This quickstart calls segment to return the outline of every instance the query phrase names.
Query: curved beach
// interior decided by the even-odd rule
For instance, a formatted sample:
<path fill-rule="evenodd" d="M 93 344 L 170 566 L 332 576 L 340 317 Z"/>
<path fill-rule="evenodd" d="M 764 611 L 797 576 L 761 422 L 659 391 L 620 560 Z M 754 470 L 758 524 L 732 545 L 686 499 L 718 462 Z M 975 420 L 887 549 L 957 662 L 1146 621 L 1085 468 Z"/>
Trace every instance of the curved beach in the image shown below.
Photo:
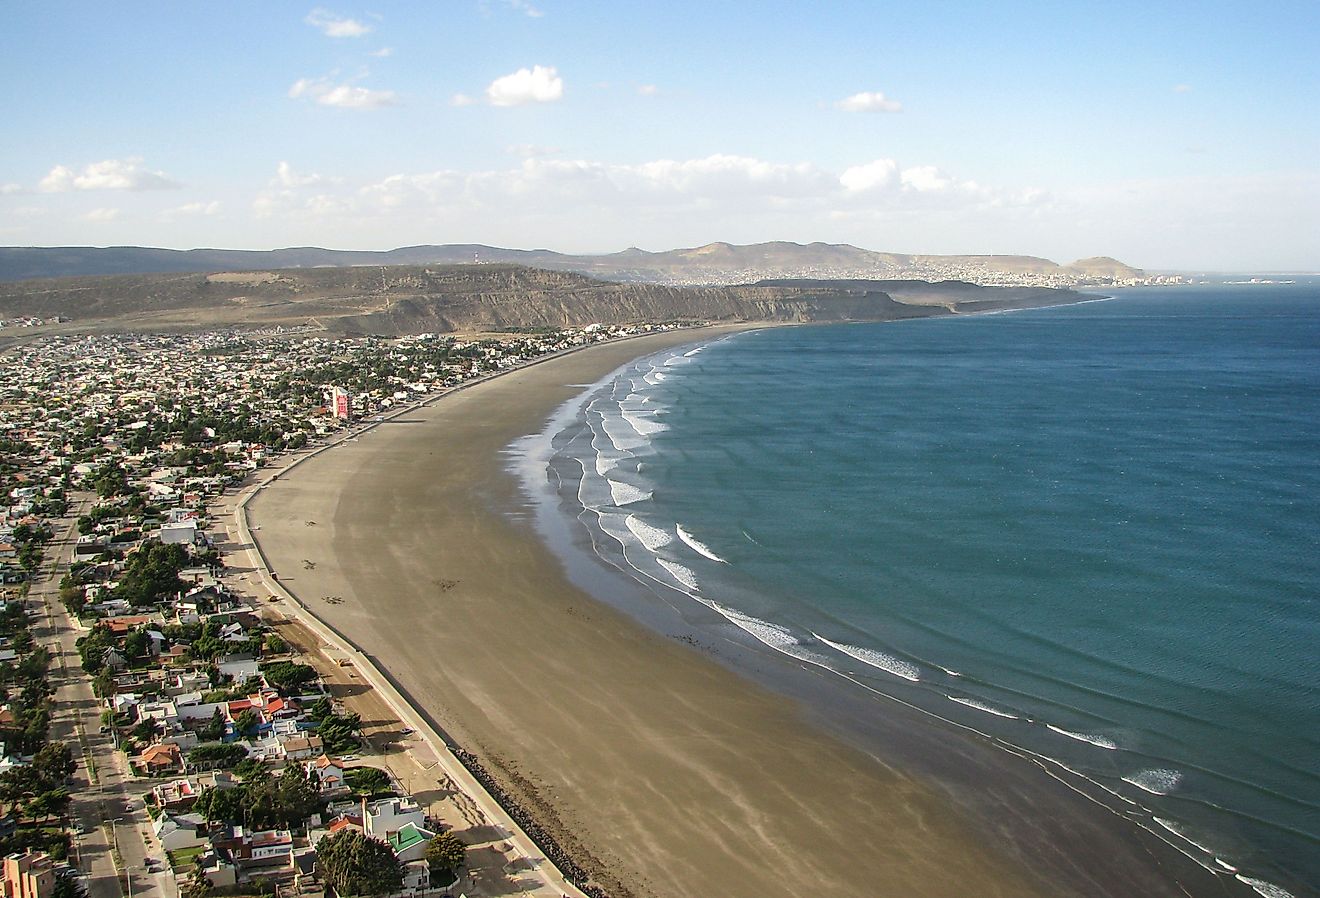
<path fill-rule="evenodd" d="M 474 754 L 600 884 L 614 895 L 840 896 L 925 895 L 1187 894 L 1175 881 L 1186 872 L 1176 859 L 1030 767 L 896 708 L 887 733 L 895 751 L 878 757 L 816 725 L 807 705 L 771 691 L 680 640 L 662 636 L 574 586 L 557 556 L 539 540 L 503 450 L 518 437 L 540 431 L 554 410 L 591 383 L 633 358 L 710 335 L 681 331 L 593 347 L 485 381 L 382 424 L 282 475 L 248 505 L 262 549 L 283 583 L 325 622 L 374 657 L 416 705 L 454 741 Z M 940 778 L 909 775 L 903 760 L 935 749 L 947 752 Z M 997 804 L 1038 807 L 1040 817 L 994 818 Z"/>

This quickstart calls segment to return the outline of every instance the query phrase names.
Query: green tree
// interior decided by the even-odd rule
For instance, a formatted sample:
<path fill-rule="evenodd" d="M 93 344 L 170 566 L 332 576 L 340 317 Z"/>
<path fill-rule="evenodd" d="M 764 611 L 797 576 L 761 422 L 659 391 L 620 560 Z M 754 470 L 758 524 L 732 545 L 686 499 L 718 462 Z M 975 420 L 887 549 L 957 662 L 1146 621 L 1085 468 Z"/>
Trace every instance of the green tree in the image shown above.
<path fill-rule="evenodd" d="M 429 841 L 425 850 L 425 858 L 430 868 L 434 871 L 444 871 L 452 875 L 462 868 L 465 862 L 466 844 L 451 832 L 445 832 L 436 836 Z"/>
<path fill-rule="evenodd" d="M 197 737 L 204 741 L 214 742 L 221 739 L 225 731 L 225 719 L 220 709 L 216 708 L 208 722 L 197 730 Z"/>
<path fill-rule="evenodd" d="M 302 766 L 297 764 L 289 764 L 278 779 L 278 794 L 284 825 L 291 827 L 301 825 L 308 817 L 322 809 L 322 800 L 318 788 L 313 783 Z"/>
<path fill-rule="evenodd" d="M 242 823 L 244 819 L 244 810 L 247 797 L 246 788 L 213 788 L 204 789 L 194 805 L 194 810 L 204 816 L 208 822 Z"/>
<path fill-rule="evenodd" d="M 237 733 L 241 736 L 247 736 L 252 734 L 256 729 L 259 723 L 259 718 L 256 712 L 250 708 L 246 708 L 234 719 L 234 726 Z"/>
<path fill-rule="evenodd" d="M 186 882 L 180 889 L 180 898 L 212 898 L 216 890 L 214 886 L 206 876 L 200 865 L 195 864 L 191 874 Z"/>
<path fill-rule="evenodd" d="M 87 891 L 78 880 L 70 876 L 57 876 L 51 893 L 51 898 L 87 898 Z"/>
<path fill-rule="evenodd" d="M 243 746 L 231 743 L 209 743 L 198 745 L 189 751 L 187 758 L 189 764 L 197 767 L 210 768 L 222 768 L 227 769 L 232 767 L 247 757 L 247 751 Z"/>
<path fill-rule="evenodd" d="M 391 793 L 391 783 L 388 775 L 383 771 L 374 767 L 356 767 L 345 771 L 345 780 L 350 789 L 356 794 L 370 798 L 384 794 Z"/>
<path fill-rule="evenodd" d="M 318 845 L 317 865 L 325 882 L 342 898 L 353 896 L 383 896 L 399 891 L 402 885 L 402 867 L 392 851 L 385 842 L 369 837 L 353 829 L 346 829 L 322 840 Z"/>
<path fill-rule="evenodd" d="M 263 666 L 261 672 L 270 686 L 278 690 L 283 694 L 288 694 L 315 680 L 317 676 L 315 669 L 308 665 L 287 661 L 278 661 Z"/>

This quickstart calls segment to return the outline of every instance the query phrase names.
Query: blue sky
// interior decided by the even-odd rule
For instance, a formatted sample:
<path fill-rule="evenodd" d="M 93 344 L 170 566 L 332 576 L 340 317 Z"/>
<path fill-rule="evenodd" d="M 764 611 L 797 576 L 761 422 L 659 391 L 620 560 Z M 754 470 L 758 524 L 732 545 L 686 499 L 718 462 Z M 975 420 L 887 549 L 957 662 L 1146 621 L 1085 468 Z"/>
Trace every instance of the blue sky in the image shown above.
<path fill-rule="evenodd" d="M 0 30 L 0 243 L 12 245 L 117 244 L 259 248 L 299 245 L 381 249 L 419 243 L 476 242 L 577 252 L 698 245 L 710 241 L 821 240 L 901 252 L 1036 254 L 1064 261 L 1104 253 L 1150 269 L 1320 270 L 1320 3 L 1157 3 L 566 3 L 559 0 L 458 0 L 432 3 L 12 4 Z"/>

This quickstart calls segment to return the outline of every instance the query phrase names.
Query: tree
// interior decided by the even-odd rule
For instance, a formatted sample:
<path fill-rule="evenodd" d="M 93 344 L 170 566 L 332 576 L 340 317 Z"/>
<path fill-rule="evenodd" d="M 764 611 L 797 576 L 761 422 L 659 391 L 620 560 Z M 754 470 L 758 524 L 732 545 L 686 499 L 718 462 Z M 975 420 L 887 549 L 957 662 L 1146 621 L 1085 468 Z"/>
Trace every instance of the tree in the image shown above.
<path fill-rule="evenodd" d="M 313 783 L 302 766 L 297 764 L 289 764 L 278 779 L 278 795 L 284 824 L 290 827 L 300 825 L 307 818 L 321 809 L 322 801 L 319 790 Z"/>
<path fill-rule="evenodd" d="M 215 892 L 215 887 L 206 876 L 199 864 L 195 864 L 192 872 L 187 881 L 180 889 L 180 898 L 212 898 Z"/>
<path fill-rule="evenodd" d="M 203 790 L 194 805 L 194 810 L 203 815 L 208 822 L 239 822 L 244 820 L 244 812 L 247 795 L 246 790 L 242 788 L 221 789 L 213 787 Z"/>
<path fill-rule="evenodd" d="M 225 718 L 217 706 L 208 722 L 197 730 L 198 739 L 211 742 L 218 741 L 225 733 Z"/>
<path fill-rule="evenodd" d="M 444 871 L 452 875 L 462 868 L 465 862 L 466 844 L 451 832 L 445 832 L 436 836 L 429 841 L 425 850 L 425 858 L 430 868 L 436 871 Z"/>
<path fill-rule="evenodd" d="M 30 766 L 43 785 L 48 789 L 57 788 L 76 770 L 76 764 L 71 749 L 63 742 L 55 741 L 47 744 L 37 751 Z"/>
<path fill-rule="evenodd" d="M 189 751 L 187 758 L 189 764 L 196 767 L 215 768 L 228 768 L 232 767 L 247 757 L 247 750 L 241 745 L 233 743 L 210 743 L 197 746 Z"/>
<path fill-rule="evenodd" d="M 233 772 L 243 779 L 245 783 L 265 782 L 270 776 L 270 771 L 263 759 L 248 757 L 238 763 L 234 768 Z"/>
<path fill-rule="evenodd" d="M 346 829 L 322 840 L 318 845 L 317 864 L 326 883 L 341 898 L 352 896 L 383 896 L 399 891 L 402 885 L 402 868 L 389 846 L 384 842 L 367 836 L 355 830 Z"/>
<path fill-rule="evenodd" d="M 250 708 L 246 708 L 234 719 L 234 725 L 235 729 L 240 736 L 247 736 L 255 731 L 259 723 L 259 719 L 255 711 Z"/>
<path fill-rule="evenodd" d="M 56 876 L 54 885 L 51 894 L 51 898 L 86 898 L 87 894 L 85 889 L 77 879 L 71 876 Z M 206 898 L 206 896 L 199 896 L 199 898 Z"/>
<path fill-rule="evenodd" d="M 345 780 L 350 789 L 355 793 L 369 798 L 375 797 L 384 793 L 390 793 L 391 785 L 388 775 L 383 771 L 374 767 L 355 767 L 345 772 Z"/>
<path fill-rule="evenodd" d="M 264 666 L 261 671 L 269 685 L 284 694 L 290 693 L 315 680 L 317 676 L 315 669 L 308 665 L 285 661 L 278 661 Z"/>

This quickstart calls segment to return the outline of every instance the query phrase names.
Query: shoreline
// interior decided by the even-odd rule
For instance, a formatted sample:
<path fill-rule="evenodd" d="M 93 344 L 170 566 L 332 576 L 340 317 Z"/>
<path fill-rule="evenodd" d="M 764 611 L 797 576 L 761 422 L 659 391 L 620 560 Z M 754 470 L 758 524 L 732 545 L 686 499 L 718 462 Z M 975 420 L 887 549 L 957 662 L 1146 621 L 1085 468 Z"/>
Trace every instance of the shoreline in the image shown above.
<path fill-rule="evenodd" d="M 614 894 L 791 894 L 830 882 L 830 894 L 878 894 L 875 872 L 853 870 L 860 858 L 905 858 L 904 871 L 884 871 L 893 893 L 958 894 L 975 881 L 983 894 L 1051 894 L 1040 878 L 951 807 L 950 796 L 895 771 L 820 728 L 801 705 L 809 696 L 775 694 L 756 678 L 728 673 L 728 666 L 641 626 L 563 579 L 563 560 L 547 551 L 527 523 L 530 515 L 500 452 L 515 437 L 539 432 L 592 370 L 593 382 L 622 364 L 664 347 L 699 341 L 710 332 L 683 331 L 548 358 L 436 398 L 339 442 L 340 453 L 308 455 L 294 463 L 300 472 L 251 495 L 277 570 L 293 570 L 299 556 L 318 559 L 315 570 L 286 577 L 307 603 L 323 586 L 348 603 L 327 605 L 325 625 L 366 647 L 446 733 L 484 760 L 501 786 L 515 795 Z M 717 843 L 714 848 L 641 810 L 648 800 L 666 806 L 669 816 L 702 815 L 688 825 Z M 473 405 L 483 398 L 521 406 L 492 426 Z M 598 740 L 582 740 L 582 727 L 613 723 L 608 715 L 624 718 L 648 739 L 616 726 Z M 414 413 L 419 426 L 380 440 L 382 427 Z M 783 778 L 796 776 L 804 796 L 773 794 Z M 409 639 L 436 639 L 434 652 L 406 651 Z M 422 520 L 419 511 L 462 518 L 457 524 Z M 391 622 L 374 613 L 386 608 L 413 621 Z M 347 442 L 358 437 L 385 444 L 377 451 Z M 492 575 L 491 564 L 518 567 L 513 576 Z M 437 446 L 446 450 L 444 462 L 423 460 Z M 630 790 L 618 784 L 620 774 L 639 780 Z M 602 833 L 601 816 L 610 819 L 616 834 Z M 803 858 L 804 830 L 815 851 Z M 566 648 L 535 637 L 563 637 Z M 719 764 L 694 750 L 699 745 L 717 757 Z M 436 661 L 462 669 L 434 671 Z M 920 726 L 905 718 L 889 727 Z M 268 509 L 272 492 L 285 502 Z M 680 789 L 684 775 L 699 783 Z M 551 596 L 530 601 L 529 590 Z"/>

